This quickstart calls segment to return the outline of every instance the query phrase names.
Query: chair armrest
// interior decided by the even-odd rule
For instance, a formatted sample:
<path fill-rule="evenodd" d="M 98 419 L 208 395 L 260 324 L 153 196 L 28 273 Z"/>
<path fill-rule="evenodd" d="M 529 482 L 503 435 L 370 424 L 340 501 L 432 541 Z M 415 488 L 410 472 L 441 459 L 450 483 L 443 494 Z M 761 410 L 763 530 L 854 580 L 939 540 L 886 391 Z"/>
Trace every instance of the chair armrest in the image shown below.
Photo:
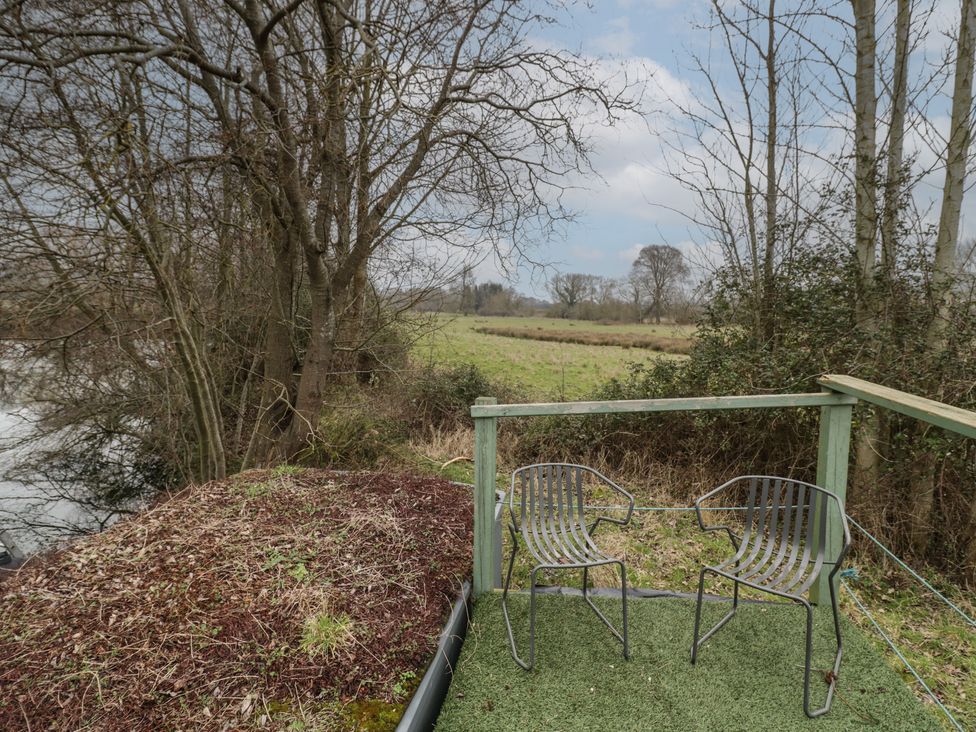
<path fill-rule="evenodd" d="M 725 525 L 706 525 L 702 513 L 702 504 L 741 480 L 741 476 L 733 478 L 698 498 L 693 505 L 695 509 L 698 523 L 701 530 L 708 532 L 724 530 L 728 534 L 730 541 L 735 549 L 738 550 L 740 539 L 732 530 L 731 528 Z M 706 507 L 705 510 L 711 510 Z"/>
<path fill-rule="evenodd" d="M 590 471 L 616 492 L 628 500 L 628 508 L 626 516 L 622 519 L 618 519 L 607 516 L 599 516 L 587 530 L 591 535 L 602 522 L 615 524 L 622 526 L 627 525 L 630 521 L 634 512 L 635 500 L 633 495 L 612 481 L 596 471 Z"/>

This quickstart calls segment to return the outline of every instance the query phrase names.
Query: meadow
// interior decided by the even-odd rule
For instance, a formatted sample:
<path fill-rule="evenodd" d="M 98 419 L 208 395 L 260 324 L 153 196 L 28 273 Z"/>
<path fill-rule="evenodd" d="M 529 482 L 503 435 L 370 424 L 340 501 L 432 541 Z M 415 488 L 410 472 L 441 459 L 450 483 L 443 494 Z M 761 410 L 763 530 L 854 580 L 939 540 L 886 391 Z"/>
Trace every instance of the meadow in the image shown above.
<path fill-rule="evenodd" d="M 598 322 L 540 317 L 495 317 L 436 315 L 432 329 L 418 340 L 413 349 L 414 359 L 421 365 L 447 366 L 474 364 L 490 377 L 517 386 L 528 398 L 563 400 L 584 398 L 607 379 L 625 374 L 629 363 L 644 363 L 658 359 L 682 359 L 684 355 L 636 347 L 565 342 L 562 335 L 569 332 L 578 333 L 585 338 L 609 341 L 659 338 L 666 341 L 690 345 L 694 325 L 603 324 Z M 480 329 L 505 330 L 521 333 L 518 338 L 479 332 Z M 534 340 L 525 336 L 532 331 L 540 332 L 540 337 L 557 337 L 561 340 Z"/>

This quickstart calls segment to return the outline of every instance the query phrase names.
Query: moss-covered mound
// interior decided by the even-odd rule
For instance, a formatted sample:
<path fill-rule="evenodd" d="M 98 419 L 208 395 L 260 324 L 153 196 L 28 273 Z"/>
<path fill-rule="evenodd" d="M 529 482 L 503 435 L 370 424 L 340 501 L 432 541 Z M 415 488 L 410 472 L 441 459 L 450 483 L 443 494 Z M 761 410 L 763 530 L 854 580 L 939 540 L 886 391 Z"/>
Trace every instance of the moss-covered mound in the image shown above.
<path fill-rule="evenodd" d="M 437 479 L 364 473 L 342 474 L 281 468 L 273 471 L 252 471 L 223 481 L 192 487 L 133 519 L 29 563 L 0 586 L 0 729 L 115 730 L 207 729 L 390 729 L 433 652 L 444 619 L 470 567 L 472 522 L 470 494 L 465 489 Z"/>

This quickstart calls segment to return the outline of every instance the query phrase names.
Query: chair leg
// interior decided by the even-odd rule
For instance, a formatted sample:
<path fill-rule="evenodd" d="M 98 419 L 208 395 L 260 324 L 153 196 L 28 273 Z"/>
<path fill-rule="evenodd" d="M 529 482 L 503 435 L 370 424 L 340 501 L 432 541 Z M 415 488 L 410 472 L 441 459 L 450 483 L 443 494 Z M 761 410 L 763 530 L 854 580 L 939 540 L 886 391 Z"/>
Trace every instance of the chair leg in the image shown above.
<path fill-rule="evenodd" d="M 532 668 L 534 656 L 534 627 L 535 605 L 535 569 L 532 573 L 532 584 L 530 592 L 530 648 L 529 661 L 525 662 L 518 654 L 512 626 L 508 610 L 507 601 L 516 556 L 518 549 L 517 536 L 513 528 L 509 526 L 512 539 L 512 549 L 506 577 L 503 589 L 501 604 L 509 641 L 510 649 L 513 658 L 520 667 L 528 671 Z"/>
<path fill-rule="evenodd" d="M 536 608 L 536 574 L 540 568 L 535 566 L 530 575 L 530 612 L 529 635 L 529 658 L 527 670 L 530 670 L 534 664 L 535 640 Z"/>
<path fill-rule="evenodd" d="M 699 583 L 696 601 L 695 621 L 693 635 L 693 642 L 691 652 L 691 664 L 694 665 L 697 659 L 697 653 L 699 645 L 698 639 L 700 627 L 704 582 L 706 570 L 702 569 L 700 573 Z"/>
<path fill-rule="evenodd" d="M 809 708 L 811 667 L 812 663 L 812 643 L 813 621 L 813 609 L 807 601 L 802 602 L 806 610 L 806 635 L 805 650 L 804 673 L 804 689 L 803 706 L 805 714 L 809 717 L 814 717 Z"/>
<path fill-rule="evenodd" d="M 695 621 L 691 659 L 692 664 L 696 664 L 698 651 L 703 644 L 729 621 L 736 614 L 738 603 L 739 585 L 738 581 L 733 580 L 734 584 L 733 601 L 732 609 L 708 631 L 699 638 L 705 576 L 710 571 L 708 567 L 701 569 L 696 605 Z"/>
<path fill-rule="evenodd" d="M 621 590 L 623 637 L 623 655 L 626 661 L 630 659 L 629 643 L 628 624 L 627 594 L 626 573 L 625 564 L 620 561 L 621 579 Z"/>
<path fill-rule="evenodd" d="M 587 587 L 588 581 L 588 567 L 584 567 L 583 582 L 583 598 L 597 616 L 608 628 L 618 641 L 624 644 L 625 652 L 625 657 L 629 657 L 626 634 L 627 628 L 626 602 L 625 571 L 623 561 L 612 562 L 621 566 L 624 609 L 623 612 L 624 622 L 623 627 L 624 633 L 622 634 L 615 628 L 609 620 L 592 601 L 589 596 Z"/>
<path fill-rule="evenodd" d="M 809 705 L 810 691 L 809 687 L 812 661 L 812 609 L 807 602 L 803 603 L 807 610 L 807 643 L 804 684 L 804 713 L 811 718 L 816 718 L 828 712 L 831 707 L 842 660 L 843 650 L 839 616 L 839 608 L 834 583 L 830 582 L 830 588 L 831 604 L 837 649 L 828 684 L 827 696 L 823 706 L 815 710 L 810 710 Z"/>

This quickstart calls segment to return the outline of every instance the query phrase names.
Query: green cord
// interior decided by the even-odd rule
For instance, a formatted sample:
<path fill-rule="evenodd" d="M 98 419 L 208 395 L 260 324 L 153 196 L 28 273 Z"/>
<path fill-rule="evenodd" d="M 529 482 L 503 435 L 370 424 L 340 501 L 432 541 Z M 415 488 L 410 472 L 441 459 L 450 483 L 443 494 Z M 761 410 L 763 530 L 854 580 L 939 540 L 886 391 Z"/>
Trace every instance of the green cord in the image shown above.
<path fill-rule="evenodd" d="M 959 732 L 965 732 L 965 730 L 948 709 L 943 704 L 881 627 L 872 615 L 849 586 L 847 582 L 842 580 L 840 584 L 854 601 L 861 611 L 869 620 L 887 644 L 942 711 Z"/>
<path fill-rule="evenodd" d="M 858 529 L 874 543 L 888 556 L 957 613 L 971 626 L 976 627 L 976 620 L 970 617 L 961 609 L 948 599 L 914 570 L 892 552 L 876 538 L 860 525 L 858 522 L 848 515 L 849 522 Z"/>

